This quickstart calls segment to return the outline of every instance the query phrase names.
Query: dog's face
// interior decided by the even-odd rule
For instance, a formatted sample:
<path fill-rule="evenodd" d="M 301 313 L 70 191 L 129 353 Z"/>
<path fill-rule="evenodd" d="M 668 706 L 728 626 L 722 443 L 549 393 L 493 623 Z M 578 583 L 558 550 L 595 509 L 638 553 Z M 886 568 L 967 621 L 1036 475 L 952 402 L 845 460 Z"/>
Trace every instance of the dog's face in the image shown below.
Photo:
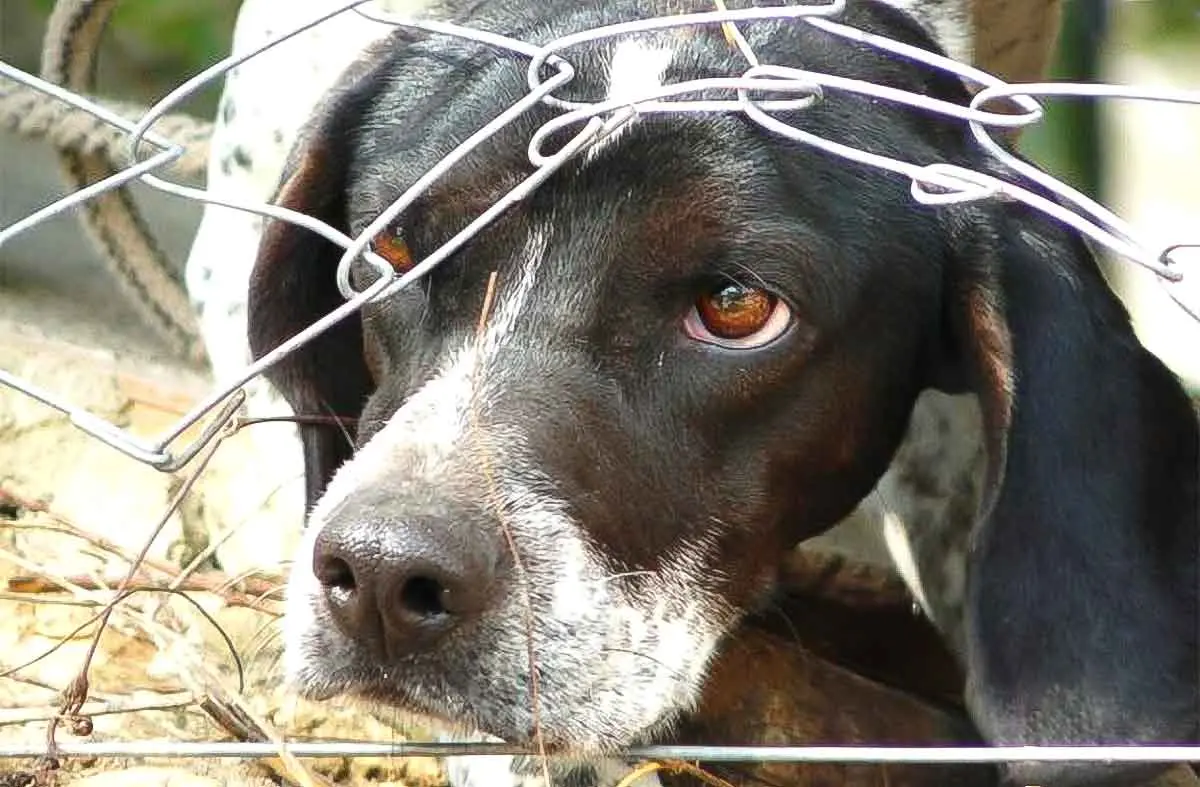
<path fill-rule="evenodd" d="M 309 695 L 354 694 L 424 712 L 521 743 L 540 733 L 549 746 L 601 752 L 651 737 L 696 700 L 713 650 L 742 615 L 768 601 L 781 551 L 837 522 L 868 493 L 888 466 L 918 393 L 929 386 L 969 387 L 983 399 L 991 449 L 993 506 L 1010 456 L 1016 335 L 998 267 L 961 261 L 1003 257 L 1000 223 L 985 215 L 914 205 L 907 181 L 782 140 L 736 116 L 647 116 L 587 150 L 416 285 L 378 302 L 277 367 L 273 379 L 298 411 L 359 417 L 353 455 L 335 428 L 311 427 L 305 433 L 311 497 L 316 501 L 289 588 L 288 659 L 292 676 Z M 409 43 L 398 37 L 356 66 L 331 97 L 300 146 L 279 200 L 355 234 L 461 140 L 525 92 L 525 60 L 438 37 Z M 530 172 L 526 142 L 550 111 L 538 108 L 458 164 L 374 243 L 401 270 L 430 253 Z M 648 35 L 569 51 L 579 76 L 560 95 L 597 99 L 702 76 L 734 76 L 746 66 L 718 28 Z M 251 291 L 251 342 L 260 355 L 337 304 L 334 248 L 297 229 L 277 224 L 267 231 Z M 834 95 L 789 118 L 809 131 L 912 161 L 975 163 L 962 130 L 858 96 Z M 768 60 L 966 100 L 957 83 L 798 23 L 746 25 L 755 51 Z M 633 0 L 594 9 L 571 3 L 484 4 L 469 21 L 538 39 L 657 11 Z M 894 9 L 852 3 L 850 23 L 930 47 L 918 29 Z M 1098 279 L 1087 253 L 1072 245 L 1063 265 L 1092 288 Z M 1112 297 L 1104 289 L 1095 306 L 1106 320 Z M 351 272 L 359 288 L 371 281 L 366 268 Z"/>
<path fill-rule="evenodd" d="M 715 645 L 743 611 L 760 605 L 772 586 L 780 552 L 835 522 L 869 491 L 889 459 L 919 385 L 913 368 L 888 359 L 922 357 L 937 317 L 878 307 L 881 298 L 916 304 L 938 298 L 940 249 L 936 217 L 916 215 L 903 235 L 881 217 L 902 197 L 903 181 L 881 182 L 852 206 L 830 206 L 828 192 L 851 193 L 864 175 L 815 153 L 798 153 L 739 118 L 648 117 L 595 146 L 417 285 L 363 310 L 363 351 L 374 387 L 359 417 L 356 454 L 338 471 L 315 509 L 291 585 L 289 653 L 296 678 L 314 694 L 348 690 L 472 723 L 493 734 L 520 741 L 532 733 L 530 649 L 536 664 L 541 728 L 549 744 L 599 750 L 636 741 L 692 703 Z M 405 84 L 413 55 L 380 66 L 388 75 L 357 128 L 346 167 L 346 221 L 355 234 L 451 147 L 456 138 L 390 119 L 423 114 L 448 129 L 476 128 L 523 91 L 521 61 L 486 65 L 448 101 L 424 99 L 420 83 Z M 545 112 L 538 112 L 454 169 L 376 242 L 402 266 L 434 250 L 528 172 L 523 143 Z M 595 48 L 575 57 L 581 76 L 573 94 L 604 96 L 703 74 L 734 73 L 740 64 L 719 30 L 664 34 Z M 371 281 L 366 267 L 353 271 L 359 287 Z M 817 120 L 832 132 L 838 114 Z M 830 223 L 835 212 L 856 218 Z"/>

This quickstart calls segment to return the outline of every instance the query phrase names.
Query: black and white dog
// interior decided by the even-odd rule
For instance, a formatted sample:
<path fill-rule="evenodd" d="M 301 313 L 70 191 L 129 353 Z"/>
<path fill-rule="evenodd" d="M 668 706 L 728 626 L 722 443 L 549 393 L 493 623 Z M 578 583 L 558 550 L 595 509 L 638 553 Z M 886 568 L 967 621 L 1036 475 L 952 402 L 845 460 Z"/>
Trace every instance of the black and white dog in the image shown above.
<path fill-rule="evenodd" d="M 702 691 L 710 659 L 743 616 L 769 602 L 782 553 L 835 525 L 889 479 L 945 503 L 945 479 L 964 478 L 963 492 L 938 515 L 971 530 L 961 647 L 971 715 L 992 743 L 1182 743 L 1200 738 L 1198 426 L 1185 392 L 1168 370 L 1141 346 L 1082 239 L 1022 204 L 996 201 L 930 208 L 913 203 L 907 180 L 781 139 L 737 115 L 643 117 L 581 155 L 416 285 L 369 307 L 277 366 L 270 377 L 297 412 L 358 418 L 352 441 L 336 425 L 303 427 L 311 519 L 289 586 L 287 661 L 291 678 L 313 698 L 348 694 L 424 713 L 505 739 L 593 756 L 664 736 Z M 448 37 L 397 32 L 356 63 L 322 104 L 295 151 L 277 201 L 355 234 L 455 145 L 524 94 L 527 59 Z M 531 171 L 526 143 L 553 110 L 538 109 L 466 157 L 373 244 L 402 271 L 445 241 Z M 690 78 L 739 75 L 746 63 L 717 26 L 630 36 L 565 51 L 578 74 L 558 95 L 591 101 Z M 251 347 L 259 357 L 341 303 L 333 272 L 341 250 L 299 227 L 277 222 L 266 229 L 249 291 Z M 832 90 L 816 105 L 780 117 L 819 135 L 916 163 L 941 161 L 1002 174 L 959 123 Z M 966 104 L 968 93 L 958 80 L 796 22 L 758 22 L 740 27 L 763 61 L 854 77 Z M 699 0 L 478 0 L 444 5 L 442 17 L 535 42 L 615 21 L 712 8 Z M 934 50 L 937 46 L 913 18 L 881 1 L 851 0 L 842 22 Z M 1015 784 L 1125 784 L 1152 768 L 1025 765 L 1008 769 Z M 941 465 L 936 446 L 962 436 L 939 432 L 966 400 L 977 413 L 987 473 L 977 489 L 974 451 L 963 468 Z M 359 289 L 373 278 L 365 264 L 351 271 Z M 933 450 L 897 454 L 904 438 Z"/>

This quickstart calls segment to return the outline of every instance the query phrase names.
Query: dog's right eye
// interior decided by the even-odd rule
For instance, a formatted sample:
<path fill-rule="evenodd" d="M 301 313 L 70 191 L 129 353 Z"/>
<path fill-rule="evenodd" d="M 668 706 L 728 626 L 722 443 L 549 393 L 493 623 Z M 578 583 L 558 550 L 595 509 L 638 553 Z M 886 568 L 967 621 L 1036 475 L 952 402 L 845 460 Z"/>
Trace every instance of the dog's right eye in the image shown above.
<path fill-rule="evenodd" d="M 408 245 L 399 230 L 392 228 L 387 228 L 374 237 L 369 244 L 370 250 L 387 261 L 398 274 L 403 274 L 413 268 L 415 263 Z"/>
<path fill-rule="evenodd" d="M 784 301 L 767 290 L 735 284 L 726 284 L 698 298 L 684 321 L 684 330 L 689 337 L 702 342 L 732 349 L 752 349 L 764 346 L 784 333 L 791 323 L 792 311 Z"/>

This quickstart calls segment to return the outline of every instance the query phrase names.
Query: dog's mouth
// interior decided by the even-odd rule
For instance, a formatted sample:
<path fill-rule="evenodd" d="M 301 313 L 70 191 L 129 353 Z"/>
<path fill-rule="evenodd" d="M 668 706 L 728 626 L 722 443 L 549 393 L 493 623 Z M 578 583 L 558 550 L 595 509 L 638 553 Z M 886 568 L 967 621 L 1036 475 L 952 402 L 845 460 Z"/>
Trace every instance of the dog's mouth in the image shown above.
<path fill-rule="evenodd" d="M 413 690 L 405 684 L 389 678 L 386 670 L 360 667 L 339 669 L 330 674 L 317 676 L 310 671 L 296 678 L 293 682 L 296 692 L 305 699 L 317 702 L 350 702 L 383 716 L 404 718 L 410 724 L 449 734 L 485 734 L 494 740 L 522 745 L 525 741 L 515 740 L 513 735 L 500 735 L 500 731 L 483 729 L 480 720 L 461 702 L 448 702 L 444 693 L 439 692 L 433 697 L 430 692 Z"/>
<path fill-rule="evenodd" d="M 561 619 L 548 608 L 536 618 L 532 635 L 510 614 L 461 638 L 452 638 L 428 653 L 387 659 L 343 634 L 329 618 L 318 595 L 304 598 L 307 609 L 289 620 L 287 650 L 288 682 L 299 695 L 312 701 L 361 703 L 367 708 L 435 722 L 434 728 L 480 732 L 513 745 L 572 755 L 600 756 L 653 740 L 696 704 L 711 658 L 724 631 L 735 622 L 732 614 L 714 620 L 708 607 L 698 603 L 672 613 L 614 603 L 581 609 L 576 616 Z M 529 676 L 536 675 L 536 693 Z"/>

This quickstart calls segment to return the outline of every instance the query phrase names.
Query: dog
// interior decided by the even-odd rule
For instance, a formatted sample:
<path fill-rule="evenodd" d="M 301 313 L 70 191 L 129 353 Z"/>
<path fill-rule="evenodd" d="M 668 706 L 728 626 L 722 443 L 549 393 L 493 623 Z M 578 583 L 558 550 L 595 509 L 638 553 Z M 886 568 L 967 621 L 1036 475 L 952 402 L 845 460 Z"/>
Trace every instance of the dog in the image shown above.
<path fill-rule="evenodd" d="M 837 524 L 891 479 L 919 490 L 923 481 L 895 461 L 920 409 L 967 400 L 977 409 L 985 467 L 964 575 L 962 642 L 966 704 L 985 741 L 996 744 L 1195 742 L 1200 725 L 1197 580 L 1197 422 L 1180 383 L 1138 341 L 1081 237 L 1020 204 L 996 201 L 935 207 L 913 204 L 907 180 L 806 149 L 729 115 L 640 119 L 553 176 L 418 284 L 364 310 L 274 367 L 269 378 L 296 411 L 357 419 L 352 444 L 337 426 L 302 426 L 310 523 L 288 588 L 288 673 L 309 697 L 349 694 L 431 715 L 511 741 L 594 756 L 665 735 L 700 701 L 713 654 L 740 622 L 772 602 L 782 553 Z M 450 38 L 397 33 L 357 62 L 325 100 L 296 148 L 277 201 L 354 234 L 461 139 L 525 92 L 525 60 Z M 401 271 L 434 249 L 527 173 L 526 141 L 551 112 L 540 107 L 468 156 L 375 241 Z M 258 358 L 342 302 L 333 277 L 340 249 L 303 229 L 275 222 L 267 226 L 249 288 L 250 347 Z M 740 73 L 739 54 L 716 28 L 650 34 L 571 49 L 576 76 L 560 95 L 593 98 L 703 75 Z M 853 95 L 830 94 L 812 107 L 780 116 L 813 132 L 918 163 L 944 161 L 1005 175 L 959 124 Z M 851 76 L 966 104 L 961 82 L 799 23 L 750 23 L 742 29 L 764 61 Z M 446 18 L 536 42 L 602 24 L 705 6 L 632 0 L 593 5 L 480 1 L 443 8 Z M 1125 784 L 1162 770 L 1151 766 L 1018 764 L 1005 769 L 1009 783 Z M 847 23 L 936 52 L 928 32 L 901 9 L 871 0 L 849 2 Z M 372 276 L 361 264 L 351 274 L 360 289 Z"/>

